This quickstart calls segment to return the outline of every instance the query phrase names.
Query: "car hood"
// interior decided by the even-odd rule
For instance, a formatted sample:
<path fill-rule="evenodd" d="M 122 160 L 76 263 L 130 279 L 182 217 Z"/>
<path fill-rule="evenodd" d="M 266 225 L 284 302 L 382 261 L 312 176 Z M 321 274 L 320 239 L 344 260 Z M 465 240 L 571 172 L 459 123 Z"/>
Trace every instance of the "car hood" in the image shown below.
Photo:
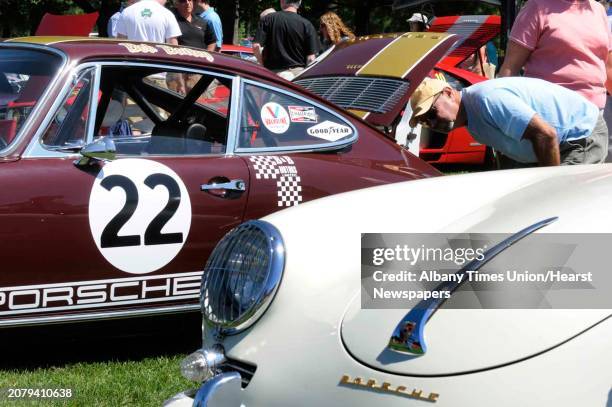
<path fill-rule="evenodd" d="M 286 251 L 296 267 L 288 268 L 279 292 L 283 295 L 283 285 L 292 284 L 292 288 L 308 287 L 305 299 L 320 301 L 327 319 L 338 318 L 342 344 L 353 358 L 363 364 L 382 371 L 415 376 L 442 376 L 472 372 L 514 363 L 544 352 L 569 340 L 609 316 L 611 310 L 465 310 L 441 308 L 431 319 L 425 328 L 428 350 L 425 355 L 409 357 L 385 351 L 395 328 L 409 310 L 405 309 L 360 309 L 360 263 L 354 260 L 361 233 L 422 233 L 449 232 L 514 233 L 543 219 L 557 216 L 560 220 L 535 233 L 569 232 L 594 233 L 612 231 L 612 219 L 609 215 L 609 204 L 612 200 L 612 165 L 530 169 L 452 176 L 383 186 L 342 194 L 305 204 L 299 208 L 286 210 L 265 218 L 281 231 L 286 242 Z M 300 302 L 295 291 L 289 290 L 293 301 Z M 308 236 L 317 236 L 316 241 L 308 240 Z M 320 233 L 331 229 L 335 233 Z M 298 249 L 307 246 L 308 250 Z"/>
<path fill-rule="evenodd" d="M 74 15 L 56 15 L 46 12 L 36 30 L 35 36 L 68 36 L 87 37 L 92 31 L 95 25 L 99 15 L 98 11 L 93 13 Z"/>
<path fill-rule="evenodd" d="M 452 34 L 434 33 L 406 33 L 402 34 L 389 34 L 361 37 L 338 44 L 318 59 L 293 81 L 299 85 L 333 103 L 356 114 L 372 124 L 382 126 L 390 126 L 404 107 L 413 91 L 454 44 L 456 36 Z"/>
<path fill-rule="evenodd" d="M 441 62 L 443 65 L 455 67 L 471 55 L 478 49 L 497 36 L 500 32 L 501 20 L 500 16 L 490 15 L 470 15 L 466 16 L 450 16 L 436 17 L 432 22 L 428 31 L 433 32 L 455 34 L 458 38 L 456 42 L 446 56 Z"/>

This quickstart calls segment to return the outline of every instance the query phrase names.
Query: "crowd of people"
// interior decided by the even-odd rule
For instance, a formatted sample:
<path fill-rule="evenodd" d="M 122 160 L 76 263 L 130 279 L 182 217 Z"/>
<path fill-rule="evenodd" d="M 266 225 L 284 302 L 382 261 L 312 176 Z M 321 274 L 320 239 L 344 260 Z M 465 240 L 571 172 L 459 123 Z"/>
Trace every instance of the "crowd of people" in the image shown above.
<path fill-rule="evenodd" d="M 213 51 L 220 49 L 223 41 L 223 31 L 220 17 L 211 5 L 209 0 L 175 0 L 173 12 L 166 7 L 166 0 L 127 0 L 124 8 L 116 13 L 110 18 L 107 29 L 110 37 L 133 40 L 165 43 L 195 47 Z"/>
<path fill-rule="evenodd" d="M 607 0 L 602 3 L 592 0 L 529 0 L 519 13 L 511 31 L 504 61 L 496 76 L 494 70 L 487 76 L 493 78 L 458 91 L 442 80 L 428 78 L 420 85 L 411 98 L 412 116 L 410 123 L 413 127 L 420 123 L 442 133 L 464 125 L 478 142 L 493 147 L 499 154 L 502 166 L 506 168 L 540 165 L 599 163 L 606 161 L 609 145 L 608 127 L 612 128 L 612 102 L 607 93 L 612 91 L 612 34 L 607 15 Z M 318 32 L 311 22 L 299 15 L 301 0 L 280 0 L 280 10 L 268 9 L 262 11 L 253 43 L 253 52 L 260 64 L 288 80 L 293 79 L 324 50 L 336 44 L 356 37 L 335 12 L 327 12 L 320 17 Z M 212 51 L 220 49 L 223 39 L 221 20 L 207 0 L 174 0 L 174 13 L 165 7 L 166 0 L 127 0 L 126 7 L 111 18 L 108 29 L 109 35 L 132 40 L 160 42 L 197 47 Z M 430 21 L 425 14 L 415 13 L 407 21 L 410 31 L 427 31 Z M 481 61 L 487 57 L 485 47 L 478 51 Z"/>

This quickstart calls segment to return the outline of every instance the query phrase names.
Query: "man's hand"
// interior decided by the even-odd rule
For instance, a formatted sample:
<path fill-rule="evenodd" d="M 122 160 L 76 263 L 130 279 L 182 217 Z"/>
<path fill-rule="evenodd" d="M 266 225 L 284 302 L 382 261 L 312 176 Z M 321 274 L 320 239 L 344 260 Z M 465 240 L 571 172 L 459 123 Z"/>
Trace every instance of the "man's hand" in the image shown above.
<path fill-rule="evenodd" d="M 315 59 L 315 55 L 313 54 L 309 55 L 308 55 L 306 59 L 307 65 L 308 65 L 314 61 Z"/>
<path fill-rule="evenodd" d="M 167 43 L 171 45 L 177 45 L 178 47 L 178 42 L 177 37 L 167 38 Z"/>
<path fill-rule="evenodd" d="M 127 35 L 121 34 L 117 34 L 117 39 L 128 39 Z"/>
<path fill-rule="evenodd" d="M 533 146 L 534 151 L 540 166 L 556 166 L 560 165 L 560 158 L 559 143 L 555 129 L 551 126 L 539 116 L 535 114 L 529 123 L 523 135 L 523 139 L 530 140 Z"/>
<path fill-rule="evenodd" d="M 206 48 L 207 51 L 212 51 L 210 52 L 216 51 L 216 43 L 214 42 L 212 43 L 207 45 Z"/>
<path fill-rule="evenodd" d="M 260 44 L 258 43 L 253 43 L 253 51 L 256 58 L 259 64 L 262 65 L 264 64 L 263 59 L 262 52 L 262 48 Z"/>

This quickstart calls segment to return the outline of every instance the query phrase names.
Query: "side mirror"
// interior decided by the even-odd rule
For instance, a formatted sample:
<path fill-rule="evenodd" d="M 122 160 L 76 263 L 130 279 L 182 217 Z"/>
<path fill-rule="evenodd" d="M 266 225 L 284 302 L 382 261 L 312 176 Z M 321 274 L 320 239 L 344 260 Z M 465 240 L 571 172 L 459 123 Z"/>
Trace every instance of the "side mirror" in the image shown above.
<path fill-rule="evenodd" d="M 116 157 L 116 148 L 112 139 L 107 137 L 103 137 L 83 147 L 80 151 L 80 153 L 83 157 L 75 162 L 75 165 L 80 166 L 87 166 L 99 161 L 113 161 Z"/>

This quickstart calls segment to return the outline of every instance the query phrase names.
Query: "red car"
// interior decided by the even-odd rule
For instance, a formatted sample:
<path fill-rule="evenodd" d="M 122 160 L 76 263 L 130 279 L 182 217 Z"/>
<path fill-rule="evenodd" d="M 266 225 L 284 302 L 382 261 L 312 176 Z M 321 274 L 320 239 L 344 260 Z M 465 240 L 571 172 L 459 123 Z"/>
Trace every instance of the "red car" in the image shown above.
<path fill-rule="evenodd" d="M 197 310 L 200 280 L 204 264 L 219 238 L 241 222 L 321 197 L 365 187 L 440 175 L 434 168 L 407 152 L 369 125 L 341 109 L 252 63 L 217 53 L 162 44 L 66 38 L 33 37 L 0 43 L 0 189 L 0 206 L 3 270 L 0 274 L 0 326 L 88 320 Z M 449 48 L 454 40 L 442 35 L 439 46 Z M 362 53 L 375 51 L 364 41 Z"/>

